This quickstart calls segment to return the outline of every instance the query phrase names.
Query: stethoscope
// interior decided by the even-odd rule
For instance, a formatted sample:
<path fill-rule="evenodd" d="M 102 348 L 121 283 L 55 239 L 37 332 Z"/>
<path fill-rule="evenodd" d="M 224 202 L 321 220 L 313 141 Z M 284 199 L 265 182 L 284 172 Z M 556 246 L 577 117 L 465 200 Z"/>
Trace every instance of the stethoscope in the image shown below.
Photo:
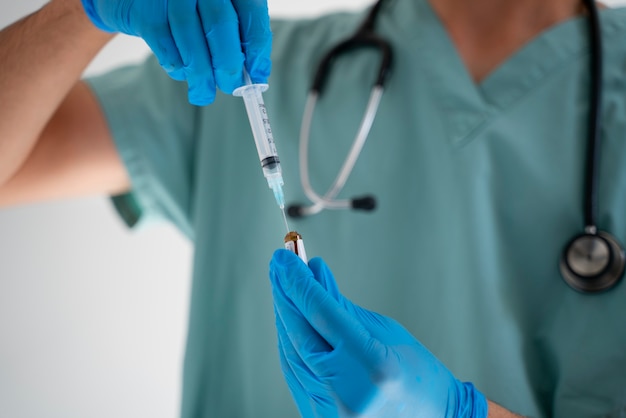
<path fill-rule="evenodd" d="M 385 0 L 378 0 L 354 35 L 335 46 L 322 58 L 307 98 L 301 126 L 299 160 L 301 181 L 305 194 L 312 204 L 306 205 L 293 204 L 288 207 L 288 214 L 292 217 L 302 217 L 316 214 L 325 209 L 356 209 L 370 211 L 376 208 L 376 199 L 371 195 L 341 200 L 335 199 L 344 186 L 366 141 L 378 109 L 392 62 L 392 49 L 390 44 L 374 32 L 375 20 Z M 600 231 L 597 226 L 598 199 L 598 170 L 600 155 L 600 123 L 602 96 L 602 54 L 601 31 L 597 8 L 594 0 L 582 0 L 589 14 L 590 70 L 590 104 L 588 128 L 585 181 L 583 209 L 585 226 L 583 232 L 569 240 L 562 253 L 559 265 L 562 277 L 569 286 L 582 293 L 596 293 L 611 289 L 622 279 L 626 262 L 626 256 L 623 248 L 616 238 L 605 231 Z M 381 55 L 381 62 L 376 81 L 372 89 L 364 115 L 351 148 L 335 180 L 323 196 L 318 195 L 310 184 L 308 165 L 308 146 L 314 109 L 321 94 L 332 63 L 340 55 L 358 48 L 375 48 Z"/>
<path fill-rule="evenodd" d="M 392 48 L 389 42 L 377 35 L 374 30 L 374 23 L 381 7 L 385 0 L 378 0 L 354 35 L 341 42 L 330 50 L 322 59 L 315 74 L 314 80 L 306 101 L 300 132 L 299 157 L 300 177 L 302 186 L 306 196 L 313 204 L 308 206 L 293 204 L 288 207 L 288 214 L 292 217 L 300 217 L 314 215 L 325 209 L 347 209 L 351 208 L 368 211 L 375 209 L 377 200 L 371 195 L 342 200 L 334 199 L 343 188 L 355 164 L 369 134 L 373 122 L 384 90 L 384 84 L 388 77 L 392 61 Z M 308 164 L 308 148 L 312 118 L 317 101 L 323 90 L 332 63 L 341 55 L 359 48 L 373 48 L 381 54 L 381 60 L 377 78 L 371 92 L 366 109 L 355 138 L 338 174 L 326 193 L 322 196 L 318 195 L 310 184 Z"/>

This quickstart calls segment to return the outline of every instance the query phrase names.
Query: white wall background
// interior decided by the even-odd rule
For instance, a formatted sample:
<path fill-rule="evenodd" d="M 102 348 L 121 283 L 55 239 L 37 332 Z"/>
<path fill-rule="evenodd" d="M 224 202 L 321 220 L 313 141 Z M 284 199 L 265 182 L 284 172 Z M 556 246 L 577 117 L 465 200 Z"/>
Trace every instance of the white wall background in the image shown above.
<path fill-rule="evenodd" d="M 39 417 L 107 417 L 177 417 L 180 397 L 180 376 L 184 345 L 190 270 L 191 246 L 174 229 L 164 226 L 132 234 L 123 226 L 104 197 L 94 197 L 68 202 L 54 202 L 35 206 L 6 209 L 0 212 L 0 417 L 22 418 Z M 120 36 L 107 46 L 88 69 L 89 73 L 100 72 L 123 63 L 141 60 L 148 50 L 141 40 Z M 270 12 L 275 16 L 314 14 L 337 9 L 360 8 L 372 0 L 269 0 Z M 41 0 L 0 1 L 0 28 L 5 26 L 42 6 L 46 2 Z M 624 4 L 626 0 L 605 1 L 609 5 Z"/>
<path fill-rule="evenodd" d="M 68 202 L 56 202 L 27 207 L 10 208 L 0 211 L 0 418 L 61 417 L 119 418 L 130 417 L 170 418 L 178 416 L 180 393 L 180 378 L 186 333 L 187 303 L 189 289 L 191 246 L 172 228 L 166 226 L 130 233 L 118 219 L 105 197 L 94 197 Z M 88 73 L 100 72 L 123 63 L 141 60 L 149 52 L 140 39 L 119 36 L 101 52 L 89 68 Z M 327 10 L 361 7 L 372 0 L 269 0 L 272 15 L 291 15 L 314 14 Z M 47 2 L 43 0 L 1 0 L 0 5 L 0 28 L 36 10 Z"/>

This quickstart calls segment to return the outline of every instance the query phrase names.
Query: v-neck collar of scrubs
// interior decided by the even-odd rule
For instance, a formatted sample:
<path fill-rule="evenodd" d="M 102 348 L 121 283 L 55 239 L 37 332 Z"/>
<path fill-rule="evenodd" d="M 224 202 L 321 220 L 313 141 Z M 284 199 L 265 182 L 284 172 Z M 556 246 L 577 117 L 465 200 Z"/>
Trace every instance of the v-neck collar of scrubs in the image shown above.
<path fill-rule="evenodd" d="M 395 4 L 390 5 L 392 18 L 399 26 L 402 36 L 413 40 L 413 50 L 426 65 L 430 84 L 439 96 L 439 107 L 446 120 L 447 136 L 453 145 L 463 145 L 469 141 L 496 116 L 541 84 L 543 78 L 558 74 L 558 67 L 570 64 L 573 56 L 587 56 L 588 45 L 587 18 L 580 16 L 564 21 L 545 30 L 520 48 L 498 66 L 479 83 L 475 83 L 441 20 L 427 0 L 396 0 Z M 611 19 L 606 16 L 615 9 L 600 10 L 603 37 L 626 24 L 625 19 Z"/>

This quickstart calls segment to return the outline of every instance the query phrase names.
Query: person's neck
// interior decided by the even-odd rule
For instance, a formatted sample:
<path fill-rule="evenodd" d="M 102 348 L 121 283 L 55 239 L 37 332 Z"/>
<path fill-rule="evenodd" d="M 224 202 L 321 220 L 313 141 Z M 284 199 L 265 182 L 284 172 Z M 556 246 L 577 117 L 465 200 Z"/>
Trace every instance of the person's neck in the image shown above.
<path fill-rule="evenodd" d="M 433 8 L 443 23 L 474 81 L 478 83 L 500 64 L 530 40 L 548 28 L 584 12 L 583 0 L 523 0 L 519 1 L 501 0 L 429 0 Z"/>

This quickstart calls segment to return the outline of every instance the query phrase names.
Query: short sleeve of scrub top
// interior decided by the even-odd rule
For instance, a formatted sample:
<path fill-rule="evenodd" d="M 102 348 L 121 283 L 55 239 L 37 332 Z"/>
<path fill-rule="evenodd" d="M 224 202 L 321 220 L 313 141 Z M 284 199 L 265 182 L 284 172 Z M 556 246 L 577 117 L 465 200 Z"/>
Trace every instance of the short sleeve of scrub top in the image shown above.
<path fill-rule="evenodd" d="M 171 221 L 179 227 L 183 233 L 190 237 L 189 215 L 191 194 L 192 157 L 195 148 L 198 109 L 189 104 L 186 99 L 186 89 L 183 83 L 172 82 L 154 61 L 155 57 L 150 57 L 143 65 L 121 68 L 99 77 L 90 78 L 88 82 L 99 100 L 121 157 L 131 179 L 132 191 L 127 194 L 113 197 L 113 202 L 121 216 L 129 226 L 134 226 L 141 219 L 148 221 L 162 219 Z"/>
<path fill-rule="evenodd" d="M 361 306 L 397 319 L 460 379 L 473 382 L 486 396 L 515 412 L 533 417 L 617 417 L 626 415 L 626 282 L 601 295 L 583 295 L 569 288 L 559 275 L 558 262 L 565 243 L 583 229 L 582 198 L 588 105 L 588 56 L 586 20 L 582 17 L 555 25 L 529 42 L 478 84 L 470 78 L 443 25 L 425 0 L 395 0 L 383 9 L 376 28 L 394 47 L 393 71 L 366 144 L 341 197 L 375 194 L 379 204 L 375 212 L 327 211 L 312 217 L 290 221 L 290 226 L 304 236 L 308 254 L 323 256 L 333 271 L 343 294 Z M 117 146 L 131 177 L 132 193 L 114 198 L 119 211 L 130 224 L 145 219 L 166 219 L 194 240 L 195 252 L 187 344 L 183 374 L 182 413 L 183 418 L 298 416 L 280 369 L 267 267 L 272 251 L 282 245 L 283 221 L 261 172 L 242 99 L 220 94 L 212 105 L 200 109 L 187 104 L 185 84 L 169 80 L 152 57 L 142 65 L 125 68 L 88 80 L 101 103 Z M 284 172 L 286 198 L 290 202 L 306 202 L 298 172 L 298 134 L 307 91 L 320 58 L 329 48 L 356 30 L 365 13 L 338 13 L 312 20 L 274 21 L 273 69 L 265 99 Z M 599 226 L 626 244 L 626 10 L 601 11 L 605 57 Z M 377 55 L 363 50 L 337 60 L 314 115 L 309 155 L 312 186 L 322 194 L 335 178 L 358 127 L 378 65 Z"/>

